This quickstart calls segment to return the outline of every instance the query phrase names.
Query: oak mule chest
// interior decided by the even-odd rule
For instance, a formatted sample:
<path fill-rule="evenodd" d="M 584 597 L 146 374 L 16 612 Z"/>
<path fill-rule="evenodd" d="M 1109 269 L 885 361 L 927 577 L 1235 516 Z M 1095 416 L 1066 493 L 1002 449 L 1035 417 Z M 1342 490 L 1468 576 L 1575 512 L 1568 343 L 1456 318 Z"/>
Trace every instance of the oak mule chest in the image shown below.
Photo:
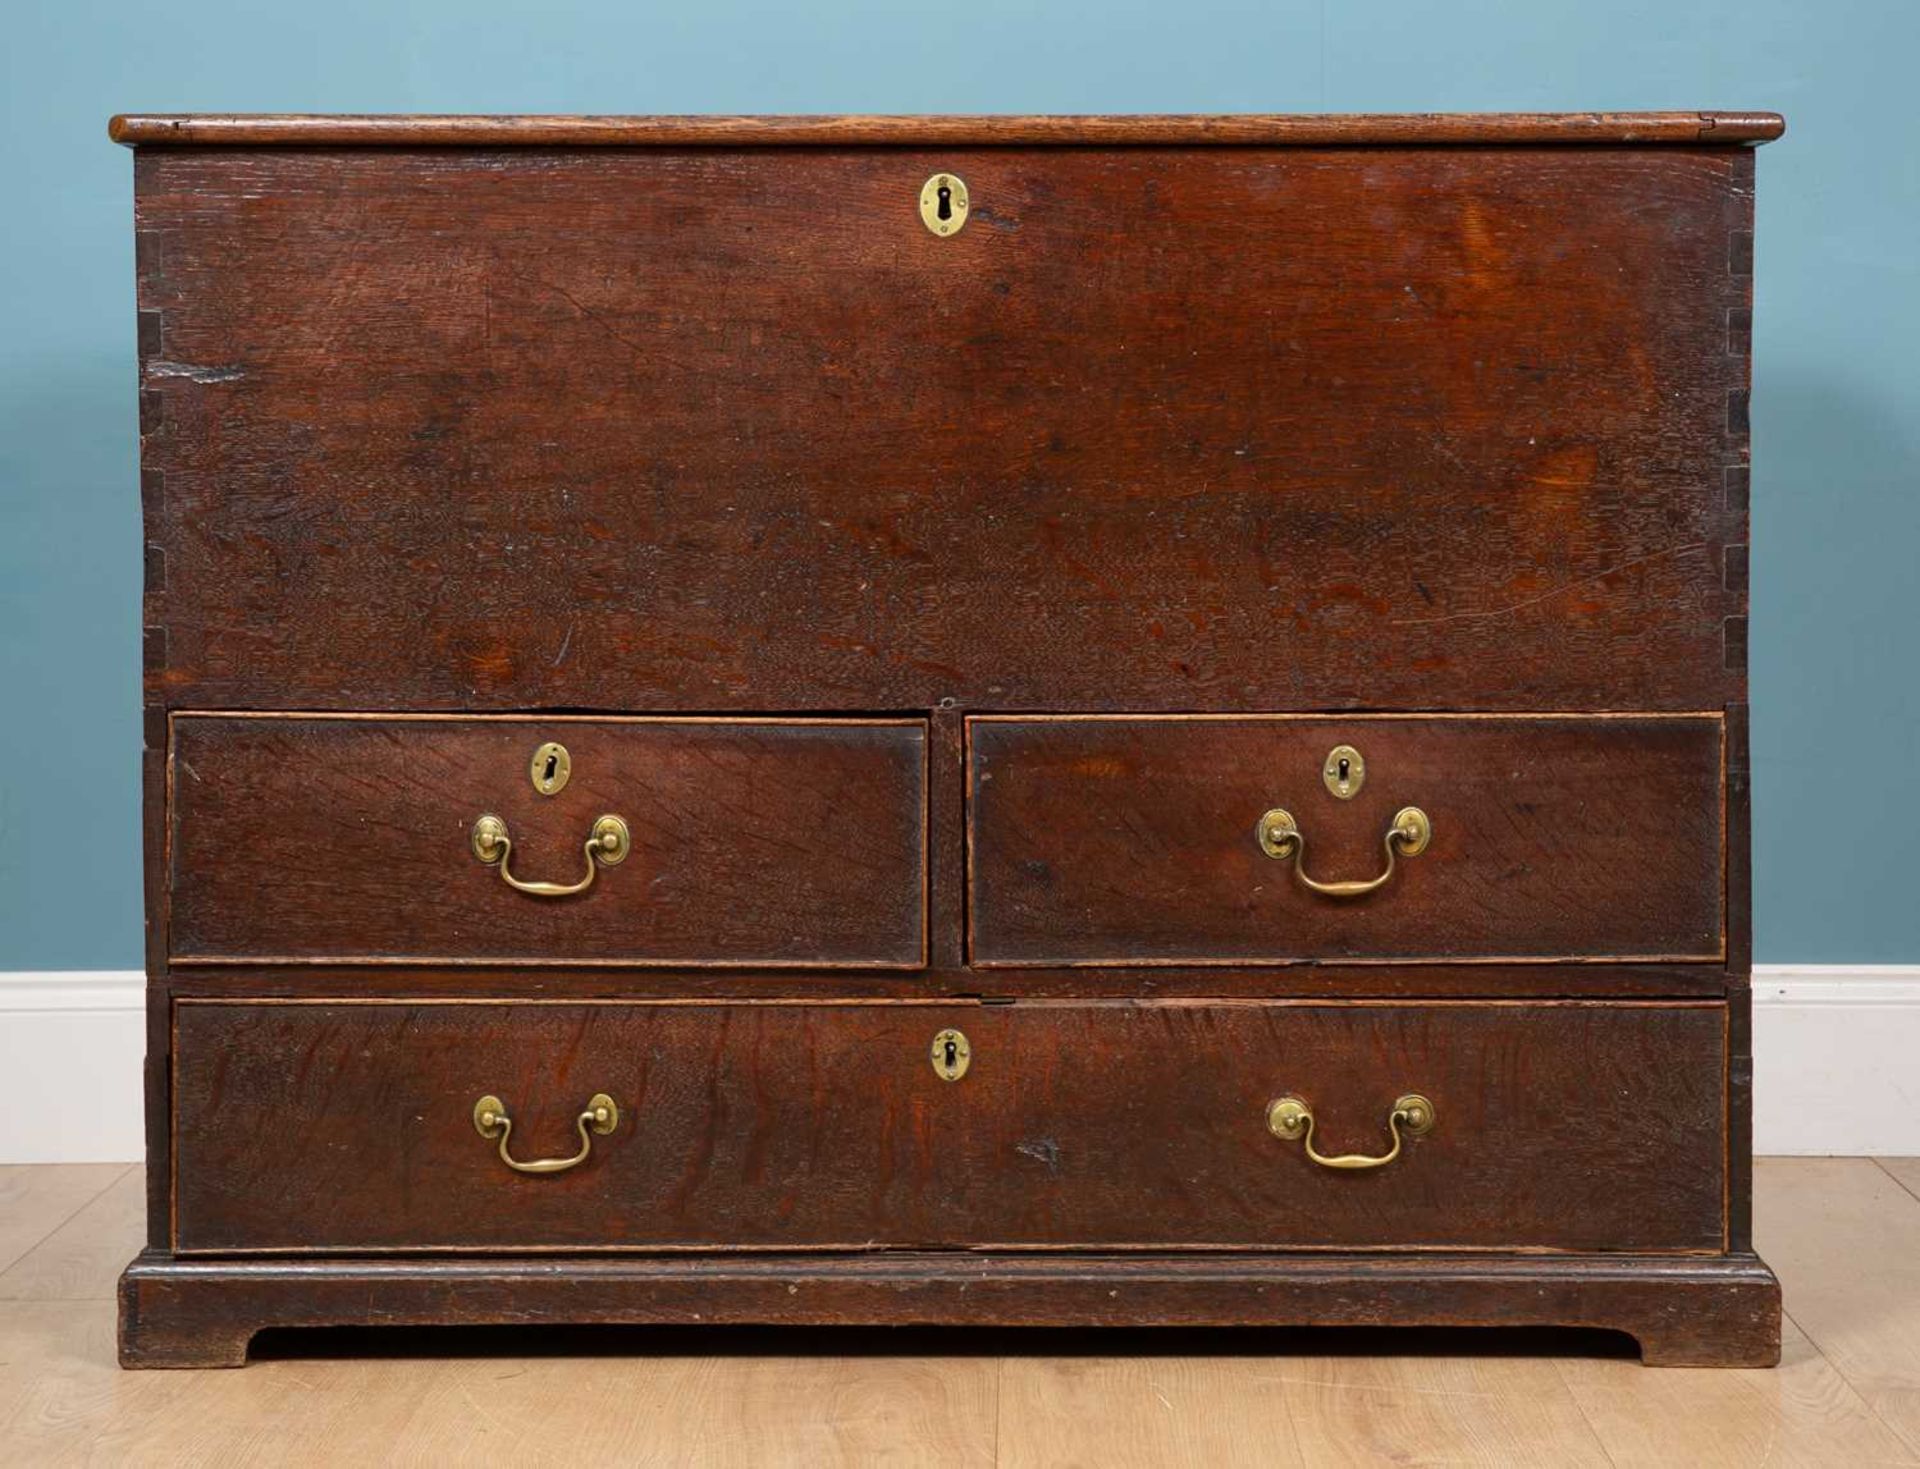
<path fill-rule="evenodd" d="M 1782 129 L 1767 113 L 1415 117 L 967 118 L 121 117 L 112 136 L 135 147 L 145 604 L 149 1243 L 121 1283 L 122 1360 L 140 1366 L 238 1364 L 261 1327 L 383 1323 L 1570 1324 L 1630 1332 L 1650 1363 L 1772 1363 L 1779 1289 L 1750 1247 L 1747 590 L 1748 403 L 1754 146 Z"/>

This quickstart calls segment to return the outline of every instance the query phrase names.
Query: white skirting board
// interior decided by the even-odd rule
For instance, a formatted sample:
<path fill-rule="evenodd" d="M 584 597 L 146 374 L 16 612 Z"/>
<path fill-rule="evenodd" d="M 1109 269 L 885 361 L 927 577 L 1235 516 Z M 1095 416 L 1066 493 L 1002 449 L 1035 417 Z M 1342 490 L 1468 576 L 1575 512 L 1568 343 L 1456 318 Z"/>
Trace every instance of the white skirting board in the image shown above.
<path fill-rule="evenodd" d="M 1895 966 L 1759 966 L 1754 974 L 1755 1151 L 1764 1154 L 1837 1155 L 1920 1153 L 1912 1118 L 1920 1106 L 1920 965 Z M 0 1163 L 136 1161 L 142 1155 L 143 978 L 138 971 L 0 972 Z"/>
<path fill-rule="evenodd" d="M 1920 1138 L 1912 1125 L 1920 1099 L 1920 965 L 1852 966 L 1756 966 L 1753 977 L 1754 1099 L 1754 1147 L 1757 1154 L 1910 1156 L 1920 1152 Z"/>
<path fill-rule="evenodd" d="M 134 1161 L 144 1157 L 143 1062 L 145 1046 L 144 977 L 140 971 L 0 972 L 0 1164 Z"/>

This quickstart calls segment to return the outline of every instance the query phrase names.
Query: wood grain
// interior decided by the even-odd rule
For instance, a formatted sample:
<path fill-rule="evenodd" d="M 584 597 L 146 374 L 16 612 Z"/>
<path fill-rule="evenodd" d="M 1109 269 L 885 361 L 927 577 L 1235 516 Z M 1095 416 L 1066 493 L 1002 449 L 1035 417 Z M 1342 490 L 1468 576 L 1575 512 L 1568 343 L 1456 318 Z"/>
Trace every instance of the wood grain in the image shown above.
<path fill-rule="evenodd" d="M 74 1164 L 50 1166 L 0 1165 L 0 1272 L 9 1268 L 59 1228 L 126 1169 L 125 1164 Z"/>
<path fill-rule="evenodd" d="M 1755 1168 L 1756 1243 L 1801 1280 L 1791 1302 L 1794 1319 L 1885 1424 L 1898 1435 L 1909 1452 L 1920 1458 L 1920 1312 L 1911 1308 L 1920 1298 L 1920 1202 L 1893 1176 L 1868 1159 L 1764 1160 Z"/>
<path fill-rule="evenodd" d="M 1716 1005 L 772 1005 L 180 1003 L 175 1048 L 175 1248 L 183 1252 L 710 1247 L 715 1248 L 1361 1246 L 1715 1251 L 1724 1248 L 1724 1012 Z M 1321 1151 L 1384 1153 L 1394 1098 L 1413 1090 L 1433 1099 L 1438 1125 L 1391 1167 L 1357 1174 L 1319 1169 L 1264 1125 L 1268 1102 L 1295 1093 L 1316 1108 Z M 475 1099 L 492 1093 L 508 1104 L 518 1156 L 575 1152 L 574 1116 L 594 1092 L 609 1092 L 626 1116 L 583 1167 L 538 1179 L 510 1173 L 471 1125 Z M 958 1084 L 937 1077 L 927 1055 L 936 1032 L 952 1025 L 971 1038 L 972 1068 Z M 1621 1096 L 1634 1098 L 1630 1126 L 1606 1122 Z"/>
<path fill-rule="evenodd" d="M 1101 1326 L 1400 1325 L 1494 1326 L 1568 1325 L 1624 1331 L 1638 1339 L 1649 1362 L 1694 1366 L 1767 1366 L 1778 1360 L 1779 1290 L 1772 1274 L 1752 1256 L 1302 1255 L 1262 1252 L 1126 1258 L 1079 1255 L 946 1253 L 712 1255 L 422 1261 L 140 1257 L 121 1279 L 121 1360 L 131 1367 L 242 1366 L 254 1332 L 285 1326 L 525 1323 L 532 1321 L 649 1324 Z"/>
<path fill-rule="evenodd" d="M 1065 1356 L 1049 1351 L 1007 1357 L 1003 1366 L 1000 1402 L 1001 1462 L 1011 1465 L 1346 1465 L 1399 1463 L 1609 1465 L 1551 1361 L 1522 1355 L 1468 1356 L 1473 1343 L 1409 1333 L 1415 1352 L 1391 1356 L 1368 1351 L 1370 1341 L 1353 1333 L 1306 1332 L 1182 1339 L 1177 1349 L 1134 1334 L 1128 1355 Z M 1101 1345 L 1082 1337 L 1091 1353 Z"/>
<path fill-rule="evenodd" d="M 1526 1333 L 1164 1332 L 753 1332 L 608 1331 L 392 1332 L 356 1338 L 287 1332 L 247 1373 L 121 1373 L 115 1369 L 112 1310 L 103 1302 L 0 1302 L 0 1452 L 9 1462 L 264 1463 L 481 1463 L 785 1462 L 946 1464 L 1199 1463 L 1229 1469 L 1311 1462 L 1301 1451 L 1364 1444 L 1385 1463 L 1579 1463 L 1598 1440 L 1619 1465 L 1915 1465 L 1920 1454 L 1897 1438 L 1806 1333 L 1787 1323 L 1784 1360 L 1776 1371 L 1646 1372 L 1594 1342 L 1555 1340 L 1556 1362 Z M 1898 1273 L 1870 1301 L 1831 1290 L 1878 1267 L 1897 1212 L 1920 1204 L 1879 1193 L 1870 1165 L 1784 1158 L 1762 1162 L 1761 1226 L 1770 1248 L 1804 1239 L 1783 1273 L 1790 1298 L 1826 1301 L 1825 1330 L 1847 1334 L 1861 1309 L 1878 1329 L 1920 1312 L 1920 1293 Z M 60 1232 L 83 1230 L 97 1243 L 90 1210 Z M 1563 1417 L 1569 1395 L 1593 1427 Z M 1859 1232 L 1836 1233 L 1837 1218 L 1857 1219 Z"/>
<path fill-rule="evenodd" d="M 1825 1469 L 1838 1465 L 1905 1465 L 1919 1462 L 1791 1320 L 1784 1323 L 1781 1360 L 1777 1369 L 1647 1374 L 1630 1361 L 1566 1360 L 1553 1363 L 1611 1463 L 1625 1469 L 1663 1469 L 1680 1464 L 1706 1469 L 1746 1469 L 1759 1464 Z"/>
<path fill-rule="evenodd" d="M 0 1349 L 11 1363 L 32 1362 L 13 1414 L 6 1415 L 7 1386 L 0 1383 L 0 1442 L 15 1463 L 123 1462 L 288 1464 L 568 1466 L 654 1464 L 809 1466 L 893 1463 L 961 1466 L 990 1464 L 996 1365 L 992 1359 L 890 1361 L 886 1358 L 782 1353 L 712 1355 L 587 1337 L 568 1348 L 536 1333 L 504 1332 L 481 1351 L 474 1342 L 431 1337 L 408 1359 L 273 1360 L 247 1373 L 125 1374 L 114 1369 L 111 1310 L 0 1305 Z"/>
<path fill-rule="evenodd" d="M 1896 1158 L 1882 1158 L 1878 1160 L 1879 1166 L 1920 1201 L 1920 1157 L 1900 1157 Z"/>
<path fill-rule="evenodd" d="M 755 1350 L 738 1341 L 582 1333 L 563 1339 L 539 1332 L 507 1331 L 483 1340 L 444 1333 L 412 1338 L 410 1357 L 341 1353 L 324 1362 L 281 1356 L 244 1373 L 121 1373 L 115 1368 L 112 1307 L 99 1303 L 0 1303 L 0 1443 L 9 1464 L 77 1463 L 423 1464 L 579 1466 L 696 1464 L 704 1466 L 979 1466 L 993 1463 L 998 1361 L 988 1354 L 894 1356 L 870 1342 L 763 1340 Z"/>
<path fill-rule="evenodd" d="M 976 719 L 969 722 L 971 956 L 980 965 L 1284 962 L 1299 959 L 1635 958 L 1717 960 L 1723 949 L 1724 736 L 1720 718 L 1411 719 Z M 1383 839 L 1397 809 L 1414 804 L 1429 815 L 1434 838 L 1421 856 L 1400 858 L 1388 884 L 1358 900 L 1327 899 L 1297 881 L 1301 860 L 1315 879 L 1372 879 L 1385 870 Z M 1268 808 L 1288 809 L 1307 838 L 1305 857 L 1269 858 L 1255 836 Z M 1338 800 L 1321 782 L 1328 751 L 1349 742 L 1365 757 L 1365 783 L 1351 800 Z"/>
<path fill-rule="evenodd" d="M 190 965 L 170 972 L 168 993 L 171 998 L 447 998 L 789 1002 L 796 999 L 1005 1002 L 1042 1000 L 1377 999 L 1723 999 L 1728 991 L 1725 970 L 1717 965 L 1485 962 L 1400 964 L 1303 962 L 1242 967 L 1169 965 L 1031 968 L 932 967 L 914 971 L 645 967 L 618 965 L 363 965 L 318 963 Z"/>
<path fill-rule="evenodd" d="M 1280 1370 L 1268 1359 L 1202 1355 L 1065 1356 L 1048 1352 L 1008 1357 L 1001 1366 L 997 1429 L 998 1463 L 1028 1469 L 1052 1469 L 1063 1464 L 1150 1468 L 1172 1465 L 1226 1465 L 1244 1461 L 1253 1445 L 1263 1469 L 1290 1469 L 1315 1463 L 1300 1451 L 1292 1408 L 1293 1393 L 1279 1388 Z"/>
<path fill-rule="evenodd" d="M 1727 317 L 1751 284 L 1728 273 L 1731 234 L 1750 227 L 1750 157 L 1737 148 L 998 150 L 149 150 L 137 159 L 151 588 L 149 695 L 175 708 L 794 710 L 1700 709 L 1743 696 L 1743 669 L 1727 666 L 1723 623 L 1745 600 L 1724 584 L 1724 546 L 1745 537 L 1720 498 L 1730 397 L 1745 368 L 1727 353 Z M 976 206 L 964 233 L 939 240 L 914 212 L 921 181 L 943 168 L 966 176 Z"/>
<path fill-rule="evenodd" d="M 1062 146 L 1331 145 L 1764 143 L 1783 135 L 1784 120 L 1767 112 L 1675 111 L 1471 114 L 816 116 L 695 116 L 127 114 L 110 119 L 108 136 L 124 145 L 419 146 L 744 146 L 869 144 L 968 146 L 1057 144 Z"/>
<path fill-rule="evenodd" d="M 1307 1463 L 1324 1466 L 1396 1463 L 1603 1466 L 1609 1462 L 1548 1358 L 1530 1356 L 1526 1346 L 1516 1343 L 1506 1355 L 1456 1355 L 1462 1348 L 1451 1339 L 1418 1338 L 1412 1353 L 1379 1354 L 1369 1342 L 1347 1340 L 1326 1353 L 1310 1335 L 1291 1358 L 1266 1361 L 1250 1386 L 1264 1379 L 1268 1391 L 1281 1391 L 1292 1406 L 1297 1438 Z"/>
<path fill-rule="evenodd" d="M 918 721 L 450 720 L 178 717 L 173 726 L 170 867 L 172 962 L 358 959 L 916 967 L 925 962 L 925 725 Z M 634 850 L 576 897 L 546 899 L 513 891 L 469 846 L 472 823 L 489 812 L 507 821 L 517 877 L 574 883 L 588 867 L 582 844 L 603 812 L 624 817 Z M 558 795 L 541 795 L 528 775 L 534 749 L 552 739 L 570 750 L 574 775 Z"/>
<path fill-rule="evenodd" d="M 119 1175 L 41 1242 L 0 1273 L 0 1300 L 109 1300 L 114 1297 L 117 1278 L 124 1265 L 144 1244 L 146 1186 L 142 1167 L 110 1166 Z"/>

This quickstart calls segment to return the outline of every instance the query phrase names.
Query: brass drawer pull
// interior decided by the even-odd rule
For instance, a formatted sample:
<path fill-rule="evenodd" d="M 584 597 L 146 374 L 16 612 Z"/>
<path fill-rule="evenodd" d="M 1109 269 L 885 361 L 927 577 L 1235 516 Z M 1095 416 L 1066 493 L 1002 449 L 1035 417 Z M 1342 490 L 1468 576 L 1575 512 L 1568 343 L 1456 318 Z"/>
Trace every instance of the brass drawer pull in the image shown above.
<path fill-rule="evenodd" d="M 1295 858 L 1295 875 L 1304 886 L 1327 897 L 1345 899 L 1363 896 L 1383 886 L 1394 875 L 1396 854 L 1414 857 L 1424 852 L 1432 839 L 1431 821 L 1420 808 L 1408 806 L 1397 812 L 1385 835 L 1386 869 L 1374 879 L 1324 882 L 1311 878 L 1304 870 L 1305 837 L 1291 813 L 1278 807 L 1265 813 L 1257 826 L 1257 838 L 1264 853 L 1277 860 Z"/>
<path fill-rule="evenodd" d="M 472 851 L 483 864 L 498 865 L 503 881 L 518 891 L 539 897 L 563 897 L 583 892 L 592 885 L 599 867 L 616 865 L 625 859 L 631 848 L 630 832 L 625 822 L 616 815 L 603 815 L 595 821 L 584 847 L 588 859 L 585 877 L 571 884 L 521 880 L 510 873 L 509 862 L 512 845 L 506 824 L 501 818 L 487 813 L 476 821 L 471 832 Z"/>
<path fill-rule="evenodd" d="M 1270 1103 L 1267 1112 L 1268 1127 L 1276 1136 L 1289 1141 L 1304 1139 L 1305 1154 L 1312 1162 L 1326 1168 L 1342 1170 L 1361 1170 L 1382 1167 L 1394 1161 L 1400 1156 L 1405 1138 L 1423 1135 L 1433 1128 L 1435 1121 L 1434 1105 L 1420 1094 L 1404 1094 L 1396 1100 L 1387 1120 L 1394 1145 L 1385 1155 L 1373 1156 L 1353 1154 L 1328 1156 L 1318 1153 L 1313 1146 L 1314 1116 L 1306 1102 L 1295 1096 L 1285 1096 Z"/>
<path fill-rule="evenodd" d="M 617 1129 L 620 1111 L 612 1098 L 603 1092 L 593 1096 L 576 1120 L 581 1142 L 579 1151 L 571 1157 L 538 1159 L 525 1162 L 515 1160 L 508 1151 L 512 1122 L 499 1098 L 490 1094 L 481 1097 L 473 1106 L 474 1127 L 485 1139 L 498 1139 L 498 1155 L 512 1170 L 530 1174 L 549 1174 L 567 1171 L 586 1161 L 591 1149 L 591 1135 L 610 1135 Z"/>

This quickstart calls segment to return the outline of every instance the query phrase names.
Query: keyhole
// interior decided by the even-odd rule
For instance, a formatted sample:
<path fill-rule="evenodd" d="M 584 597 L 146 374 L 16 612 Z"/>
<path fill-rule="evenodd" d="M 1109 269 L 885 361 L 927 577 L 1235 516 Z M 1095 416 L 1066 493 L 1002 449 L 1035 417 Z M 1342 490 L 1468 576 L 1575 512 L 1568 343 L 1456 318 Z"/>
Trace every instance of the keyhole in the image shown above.
<path fill-rule="evenodd" d="M 948 1037 L 944 1044 L 945 1066 L 950 1071 L 957 1067 L 958 1051 L 956 1038 Z"/>
<path fill-rule="evenodd" d="M 544 785 L 551 785 L 556 775 L 558 763 L 558 756 L 554 753 L 549 753 L 545 762 L 542 781 Z"/>
<path fill-rule="evenodd" d="M 1338 762 L 1338 781 L 1343 787 L 1348 783 L 1350 776 L 1350 760 L 1343 756 Z"/>
<path fill-rule="evenodd" d="M 943 184 L 938 187 L 936 215 L 939 220 L 950 220 L 952 216 L 952 191 L 950 185 Z"/>

